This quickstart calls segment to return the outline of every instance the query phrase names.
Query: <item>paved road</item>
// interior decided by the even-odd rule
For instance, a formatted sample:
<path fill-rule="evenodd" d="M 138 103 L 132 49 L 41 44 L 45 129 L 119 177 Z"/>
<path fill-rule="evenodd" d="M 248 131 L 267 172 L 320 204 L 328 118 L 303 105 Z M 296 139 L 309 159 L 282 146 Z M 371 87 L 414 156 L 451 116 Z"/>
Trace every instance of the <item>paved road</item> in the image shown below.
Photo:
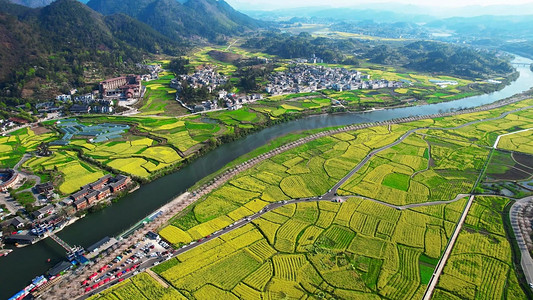
<path fill-rule="evenodd" d="M 497 147 L 501 138 L 505 136 L 516 134 L 533 130 L 533 128 L 529 128 L 527 129 L 521 130 L 504 134 L 498 136 L 493 146 L 494 149 L 497 149 Z"/>
<path fill-rule="evenodd" d="M 35 182 L 35 186 L 36 185 L 41 183 L 41 178 L 38 176 L 21 171 L 20 168 L 24 162 L 25 162 L 31 158 L 32 156 L 31 154 L 25 153 L 19 162 L 14 166 L 14 170 L 18 172 L 28 180 L 32 180 Z M 37 202 L 39 200 L 38 195 L 33 192 L 32 188 L 28 188 L 19 192 L 27 192 L 27 191 L 31 192 Z"/>
<path fill-rule="evenodd" d="M 533 283 L 533 260 L 528 250 L 521 230 L 518 221 L 518 214 L 522 207 L 529 205 L 533 202 L 533 197 L 528 197 L 519 200 L 514 203 L 509 212 L 511 225 L 513 229 L 516 239 L 519 248 L 521 253 L 521 263 L 524 274 L 528 283 Z"/>
<path fill-rule="evenodd" d="M 435 270 L 431 278 L 430 282 L 426 291 L 424 295 L 423 300 L 430 300 L 434 290 L 445 265 L 450 255 L 454 245 L 463 225 L 473 201 L 475 196 L 473 194 L 469 200 L 467 204 L 452 236 L 450 240 L 444 253 L 439 261 Z"/>

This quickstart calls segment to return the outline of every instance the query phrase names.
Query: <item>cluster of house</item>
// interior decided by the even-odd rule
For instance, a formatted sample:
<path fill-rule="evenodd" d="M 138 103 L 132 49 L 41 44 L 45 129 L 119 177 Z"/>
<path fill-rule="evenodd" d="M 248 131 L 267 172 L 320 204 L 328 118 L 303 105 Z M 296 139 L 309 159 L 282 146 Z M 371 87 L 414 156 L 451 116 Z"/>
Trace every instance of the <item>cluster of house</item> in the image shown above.
<path fill-rule="evenodd" d="M 110 99 L 100 99 L 97 97 L 100 91 L 96 90 L 91 93 L 87 93 L 82 95 L 77 95 L 77 96 L 65 94 L 56 96 L 56 101 L 59 102 L 69 103 L 72 102 L 73 104 L 69 109 L 70 112 L 74 114 L 99 113 L 113 113 L 113 108 L 114 102 Z M 53 102 L 44 102 L 36 105 L 36 107 L 40 113 L 52 113 L 57 112 L 63 110 L 63 106 L 57 104 Z M 76 89 L 72 91 L 77 92 Z"/>
<path fill-rule="evenodd" d="M 63 203 L 67 205 L 73 205 L 78 210 L 82 210 L 90 206 L 96 202 L 106 198 L 113 194 L 124 190 L 131 181 L 131 180 L 128 176 L 120 175 L 113 177 L 108 174 L 97 181 L 84 186 L 77 192 L 73 194 L 68 198 L 63 200 Z"/>
<path fill-rule="evenodd" d="M 294 63 L 299 63 L 301 64 L 310 63 L 314 64 L 319 63 L 324 63 L 324 60 L 321 58 L 315 56 L 317 55 L 313 54 L 310 58 L 298 58 L 293 60 Z"/>
<path fill-rule="evenodd" d="M 74 97 L 73 105 L 70 107 L 69 111 L 74 114 L 98 113 L 107 114 L 113 113 L 113 107 L 114 103 L 112 99 L 98 99 L 95 97 L 95 93 L 86 93 L 88 94 L 81 95 Z"/>
<path fill-rule="evenodd" d="M 2 223 L 2 227 L 11 226 L 18 230 L 24 229 L 28 224 L 31 225 L 31 230 L 26 233 L 19 233 L 8 236 L 5 237 L 6 242 L 10 243 L 29 244 L 33 243 L 43 234 L 48 231 L 51 231 L 66 224 L 66 218 L 63 214 L 58 214 L 55 205 L 50 204 L 34 211 L 30 214 L 32 221 L 29 221 L 19 216 L 17 216 Z"/>
<path fill-rule="evenodd" d="M 403 82 L 398 81 L 378 80 L 370 80 L 370 75 L 364 75 L 360 72 L 356 70 L 350 70 L 343 68 L 330 68 L 321 66 L 302 64 L 298 64 L 285 71 L 272 74 L 269 79 L 269 83 L 264 90 L 271 95 L 311 92 L 326 89 L 330 89 L 338 91 L 364 89 L 397 88 L 403 86 Z"/>
<path fill-rule="evenodd" d="M 177 98 L 177 100 L 182 106 L 188 110 L 193 113 L 204 112 L 217 109 L 220 107 L 226 108 L 229 110 L 236 110 L 242 108 L 242 104 L 251 103 L 263 99 L 263 95 L 259 94 L 243 94 L 239 95 L 234 93 L 229 93 L 224 90 L 220 90 L 218 96 L 220 97 L 217 99 L 203 101 L 199 104 L 192 106 L 187 105 Z"/>
<path fill-rule="evenodd" d="M 31 225 L 31 229 L 27 232 L 24 231 L 5 237 L 6 242 L 10 243 L 27 244 L 33 244 L 41 236 L 46 232 L 50 232 L 58 228 L 62 228 L 68 221 L 67 217 L 57 211 L 56 206 L 52 204 L 49 204 L 32 212 L 31 217 L 32 221 L 29 221 L 19 216 L 17 216 L 1 223 L 1 227 L 12 226 L 18 230 L 25 228 L 27 225 Z M 118 175 L 114 177 L 110 175 L 106 175 L 95 182 L 84 186 L 77 192 L 62 200 L 61 204 L 65 206 L 72 206 L 78 211 L 85 209 L 99 201 L 103 200 L 114 194 L 126 189 L 131 180 L 128 176 Z M 54 190 L 51 183 L 48 183 L 36 186 L 38 193 L 50 193 Z"/>
<path fill-rule="evenodd" d="M 199 88 L 206 87 L 209 93 L 213 92 L 218 86 L 226 84 L 228 80 L 227 76 L 220 75 L 216 70 L 216 69 L 210 66 L 208 66 L 198 70 L 192 75 L 181 75 L 177 78 L 172 79 L 170 85 L 171 88 L 174 88 L 179 91 L 183 90 L 182 83 L 184 80 L 189 86 L 195 88 Z"/>
<path fill-rule="evenodd" d="M 238 95 L 234 93 L 229 93 L 222 89 L 219 93 L 219 100 L 223 100 L 224 106 L 230 110 L 235 110 L 241 108 L 243 104 L 250 103 L 263 99 L 263 95 L 259 94 L 246 94 Z"/>
<path fill-rule="evenodd" d="M 90 93 L 74 96 L 78 91 L 75 89 L 71 90 L 69 94 L 65 94 L 57 95 L 55 101 L 62 103 L 74 103 L 68 110 L 74 114 L 80 114 L 95 113 L 110 114 L 114 112 L 114 100 L 140 98 L 142 95 L 143 88 L 141 82 L 143 80 L 150 80 L 157 79 L 159 74 L 162 70 L 160 65 L 143 65 L 151 73 L 143 75 L 130 75 L 104 80 L 99 83 L 99 89 Z M 63 110 L 63 106 L 53 102 L 38 103 L 36 107 L 40 113 L 53 113 Z"/>
<path fill-rule="evenodd" d="M 137 63 L 136 65 L 139 69 L 140 68 L 148 70 L 148 73 L 146 74 L 141 75 L 141 79 L 144 81 L 148 81 L 155 80 L 159 79 L 159 73 L 163 72 L 163 70 L 161 64 L 149 65 Z"/>
<path fill-rule="evenodd" d="M 7 119 L 0 119 L 0 131 L 5 131 L 11 129 L 20 125 L 22 125 L 30 123 L 31 122 L 27 120 L 22 118 L 15 117 L 11 117 Z"/>

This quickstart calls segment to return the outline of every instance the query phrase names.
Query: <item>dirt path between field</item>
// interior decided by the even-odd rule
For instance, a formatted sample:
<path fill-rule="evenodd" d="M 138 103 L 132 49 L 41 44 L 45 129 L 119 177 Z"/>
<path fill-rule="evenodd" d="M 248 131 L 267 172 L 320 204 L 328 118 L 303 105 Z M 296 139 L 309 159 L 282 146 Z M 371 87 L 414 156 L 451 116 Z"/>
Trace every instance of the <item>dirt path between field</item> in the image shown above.
<path fill-rule="evenodd" d="M 145 272 L 151 276 L 154 279 L 165 288 L 168 288 L 169 286 L 166 281 L 165 281 L 150 269 L 146 269 L 146 271 Z"/>

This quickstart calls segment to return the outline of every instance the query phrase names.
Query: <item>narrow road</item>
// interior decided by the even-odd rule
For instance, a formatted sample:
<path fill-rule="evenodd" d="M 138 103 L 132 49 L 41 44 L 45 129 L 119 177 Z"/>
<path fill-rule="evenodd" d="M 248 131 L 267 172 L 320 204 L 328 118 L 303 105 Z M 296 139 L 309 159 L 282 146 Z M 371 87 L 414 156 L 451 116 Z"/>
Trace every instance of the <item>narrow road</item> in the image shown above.
<path fill-rule="evenodd" d="M 473 202 L 475 196 L 473 194 L 469 200 L 467 204 L 451 238 L 441 258 L 438 263 L 436 268 L 431 278 L 426 291 L 424 295 L 423 300 L 427 300 L 431 299 L 431 297 L 441 274 L 446 263 L 449 257 L 459 234 Z"/>
<path fill-rule="evenodd" d="M 494 149 L 497 149 L 497 147 L 501 138 L 505 136 L 511 135 L 519 133 L 526 132 L 532 130 L 533 130 L 533 128 L 529 128 L 527 129 L 521 130 L 513 132 L 512 132 L 505 134 L 499 135 L 496 140 L 494 145 L 493 146 Z"/>
<path fill-rule="evenodd" d="M 232 46 L 236 44 L 239 40 L 240 39 L 237 39 L 230 44 L 228 46 L 226 49 L 226 51 L 229 51 Z"/>
<path fill-rule="evenodd" d="M 521 264 L 525 277 L 529 284 L 533 283 L 533 260 L 529 252 L 527 247 L 521 230 L 518 221 L 518 214 L 522 207 L 527 205 L 531 205 L 533 201 L 533 197 L 528 197 L 519 200 L 514 203 L 511 208 L 509 213 L 510 215 L 510 220 L 516 239 L 521 255 Z"/>

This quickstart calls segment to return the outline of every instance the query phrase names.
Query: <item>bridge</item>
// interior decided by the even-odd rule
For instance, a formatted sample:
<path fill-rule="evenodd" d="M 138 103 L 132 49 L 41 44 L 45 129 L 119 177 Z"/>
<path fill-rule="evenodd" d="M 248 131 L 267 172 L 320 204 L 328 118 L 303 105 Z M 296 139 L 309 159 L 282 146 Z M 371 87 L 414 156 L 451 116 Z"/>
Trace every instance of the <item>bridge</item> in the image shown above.
<path fill-rule="evenodd" d="M 519 63 L 513 62 L 511 63 L 513 66 L 522 67 L 528 67 L 532 65 L 533 65 L 533 64 L 525 63 Z"/>
<path fill-rule="evenodd" d="M 67 251 L 67 258 L 72 264 L 76 261 L 80 263 L 81 264 L 85 264 L 89 263 L 89 261 L 85 256 L 85 251 L 82 247 L 76 246 L 72 247 L 67 243 L 54 234 L 50 232 L 49 237 Z"/>
<path fill-rule="evenodd" d="M 62 247 L 68 252 L 73 252 L 77 249 L 73 247 L 72 247 L 67 243 L 55 235 L 56 234 L 51 233 L 50 232 L 49 237 Z"/>

